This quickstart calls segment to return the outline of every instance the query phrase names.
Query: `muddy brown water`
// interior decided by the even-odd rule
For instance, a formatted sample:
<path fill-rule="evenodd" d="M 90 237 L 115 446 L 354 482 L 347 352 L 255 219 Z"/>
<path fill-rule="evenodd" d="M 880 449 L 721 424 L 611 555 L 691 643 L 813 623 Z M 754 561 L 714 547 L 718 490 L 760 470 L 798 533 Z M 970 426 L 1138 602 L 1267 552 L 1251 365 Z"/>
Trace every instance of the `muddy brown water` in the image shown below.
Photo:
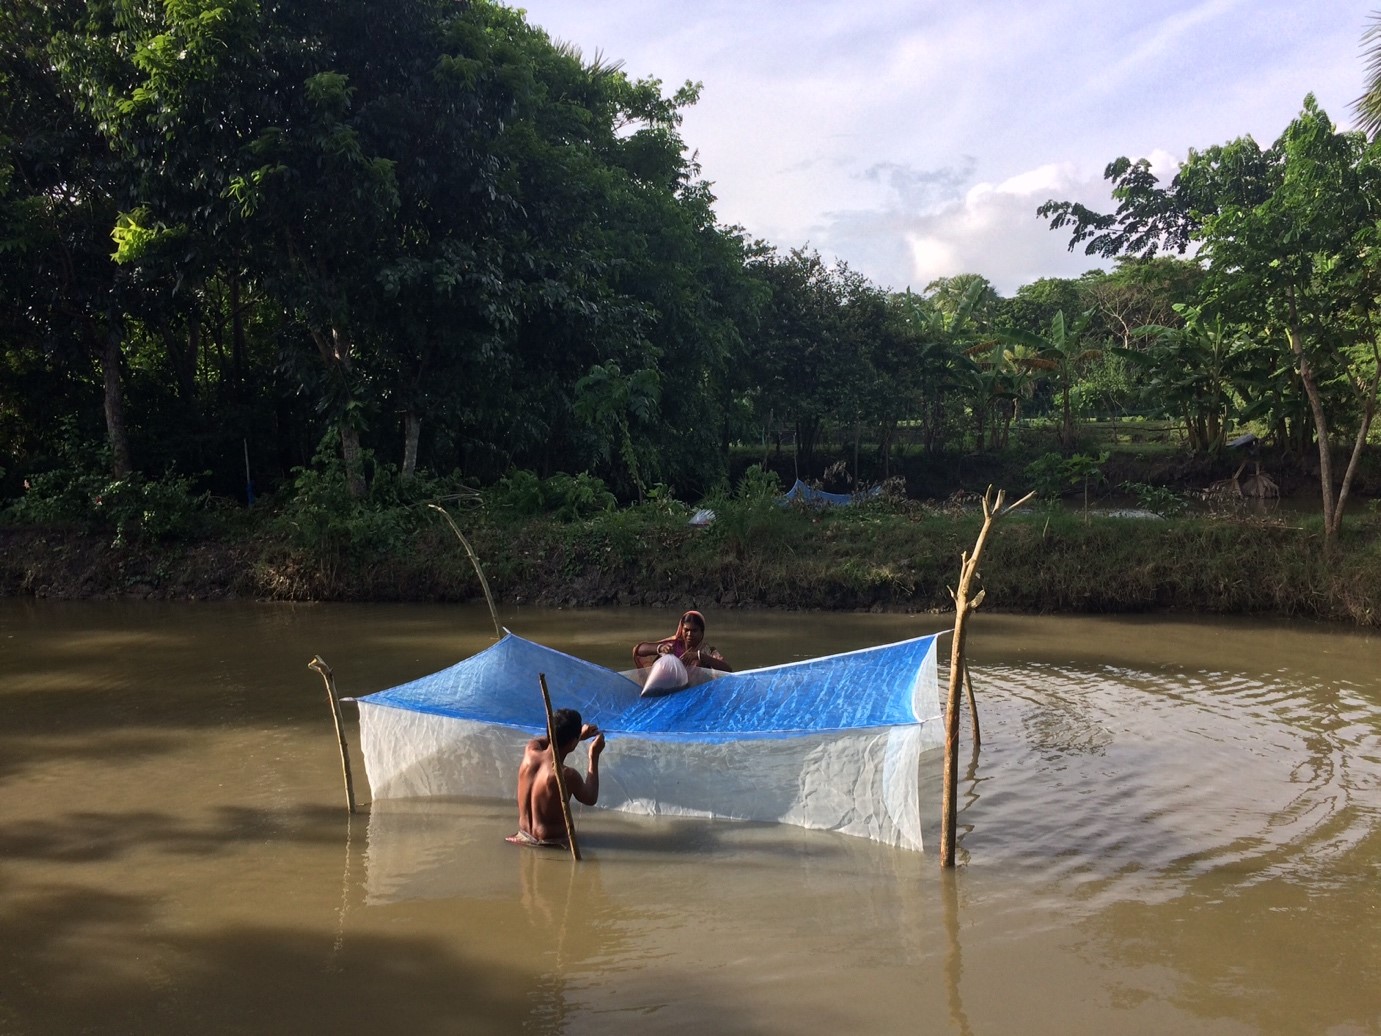
<path fill-rule="evenodd" d="M 935 801 L 923 855 L 793 827 L 581 813 L 583 861 L 509 846 L 511 803 L 471 800 L 380 803 L 348 816 L 322 681 L 305 664 L 318 653 L 334 667 L 344 694 L 364 694 L 442 667 L 492 641 L 488 612 L 467 607 L 113 603 L 0 600 L 0 1034 L 805 1032 L 1354 1034 L 1381 1032 L 1381 638 L 1345 629 L 1254 622 L 978 616 L 969 644 L 984 734 L 982 751 L 962 750 L 959 870 L 938 870 L 938 758 L 922 779 Z M 709 612 L 709 639 L 742 668 L 939 630 L 944 617 Z M 516 632 L 617 668 L 635 640 L 669 634 L 677 616 L 644 610 L 532 610 L 502 616 Z"/>

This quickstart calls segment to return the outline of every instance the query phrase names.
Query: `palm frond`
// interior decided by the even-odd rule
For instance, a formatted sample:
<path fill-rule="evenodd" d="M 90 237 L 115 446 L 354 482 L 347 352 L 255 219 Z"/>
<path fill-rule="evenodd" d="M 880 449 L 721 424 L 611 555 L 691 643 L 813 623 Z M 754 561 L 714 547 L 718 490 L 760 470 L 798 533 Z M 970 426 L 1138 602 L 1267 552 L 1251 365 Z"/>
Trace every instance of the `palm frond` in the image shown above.
<path fill-rule="evenodd" d="M 1354 103 L 1354 108 L 1359 120 L 1360 127 L 1371 137 L 1381 131 L 1381 11 L 1373 11 L 1369 17 L 1369 24 L 1363 33 L 1361 41 L 1366 69 L 1366 90 Z"/>

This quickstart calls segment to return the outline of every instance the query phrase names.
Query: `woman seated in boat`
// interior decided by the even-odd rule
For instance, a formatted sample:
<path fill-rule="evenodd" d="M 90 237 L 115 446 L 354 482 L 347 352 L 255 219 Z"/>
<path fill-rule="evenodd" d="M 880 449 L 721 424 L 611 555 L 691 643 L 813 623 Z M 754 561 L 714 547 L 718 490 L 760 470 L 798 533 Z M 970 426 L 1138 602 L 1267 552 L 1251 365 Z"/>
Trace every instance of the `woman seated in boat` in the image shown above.
<path fill-rule="evenodd" d="M 727 672 L 733 671 L 722 655 L 714 648 L 703 644 L 705 632 L 705 621 L 703 615 L 695 610 L 689 610 L 682 616 L 676 632 L 673 636 L 654 642 L 640 642 L 633 648 L 633 658 L 635 666 L 640 669 L 651 667 L 661 656 L 670 654 L 680 659 L 687 668 L 695 666 Z"/>

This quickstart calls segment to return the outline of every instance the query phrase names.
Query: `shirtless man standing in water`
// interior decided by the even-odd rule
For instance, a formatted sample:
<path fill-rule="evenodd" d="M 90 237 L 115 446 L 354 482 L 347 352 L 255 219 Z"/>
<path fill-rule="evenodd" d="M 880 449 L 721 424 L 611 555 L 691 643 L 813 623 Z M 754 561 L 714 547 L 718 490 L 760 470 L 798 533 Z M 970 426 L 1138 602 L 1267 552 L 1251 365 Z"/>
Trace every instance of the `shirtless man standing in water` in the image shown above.
<path fill-rule="evenodd" d="M 519 831 L 506 839 L 516 844 L 555 846 L 569 846 L 549 739 L 543 736 L 528 740 L 518 774 L 517 798 Z M 605 745 L 605 737 L 594 724 L 583 724 L 579 712 L 571 709 L 559 709 L 553 715 L 553 723 L 567 792 L 584 805 L 596 805 L 599 793 L 598 758 Z M 566 756 L 585 739 L 593 739 L 589 747 L 588 773 L 584 778 L 572 767 L 564 766 Z"/>

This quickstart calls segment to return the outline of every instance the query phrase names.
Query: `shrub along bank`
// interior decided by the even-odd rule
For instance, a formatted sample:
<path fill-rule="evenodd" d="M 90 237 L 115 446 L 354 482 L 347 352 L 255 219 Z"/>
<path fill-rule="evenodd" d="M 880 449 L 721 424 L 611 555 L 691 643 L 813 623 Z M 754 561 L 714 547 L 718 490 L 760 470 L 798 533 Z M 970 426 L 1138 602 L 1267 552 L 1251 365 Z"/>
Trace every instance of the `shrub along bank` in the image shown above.
<path fill-rule="evenodd" d="M 736 492 L 707 502 L 716 515 L 707 525 L 690 525 L 691 508 L 664 498 L 617 510 L 596 483 L 572 479 L 556 486 L 518 477 L 495 490 L 441 499 L 481 561 L 490 585 L 500 602 L 572 607 L 619 606 L 947 611 L 962 552 L 973 545 L 983 517 L 977 503 L 937 505 L 889 499 L 843 508 L 816 510 L 779 506 L 775 479 L 746 477 Z M 62 525 L 11 525 L 0 531 L 0 593 L 51 597 L 254 598 L 283 600 L 466 601 L 483 595 L 470 559 L 445 520 L 425 503 L 438 499 L 436 484 L 402 488 L 377 478 L 375 499 L 353 503 L 325 482 L 282 507 L 216 521 L 182 540 L 79 530 Z M 1000 523 L 985 553 L 982 575 L 987 610 L 1096 613 L 1168 611 L 1303 618 L 1381 626 L 1381 521 L 1373 509 L 1350 518 L 1334 550 L 1326 553 L 1318 521 L 1209 516 L 1163 518 L 1094 516 L 1030 504 Z"/>

